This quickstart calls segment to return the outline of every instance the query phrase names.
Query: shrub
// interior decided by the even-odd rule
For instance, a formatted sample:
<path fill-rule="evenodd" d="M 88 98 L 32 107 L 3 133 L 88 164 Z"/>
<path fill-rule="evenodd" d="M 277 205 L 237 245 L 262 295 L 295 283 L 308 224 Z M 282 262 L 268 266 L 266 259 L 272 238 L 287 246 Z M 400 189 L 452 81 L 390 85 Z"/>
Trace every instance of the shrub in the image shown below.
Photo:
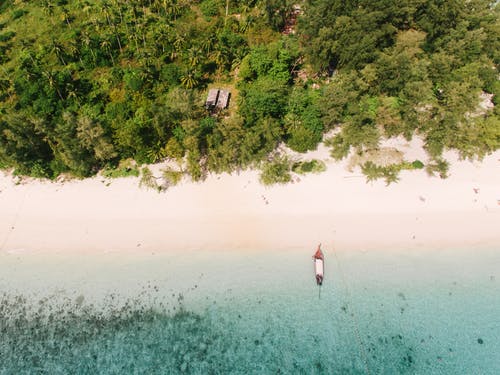
<path fill-rule="evenodd" d="M 2 34 L 0 34 L 0 42 L 4 42 L 8 41 L 13 38 L 16 34 L 16 33 L 12 31 L 9 31 Z"/>
<path fill-rule="evenodd" d="M 351 146 L 341 134 L 337 134 L 337 135 L 325 141 L 325 145 L 331 147 L 330 154 L 334 160 L 341 160 L 348 156 Z"/>
<path fill-rule="evenodd" d="M 400 163 L 383 166 L 378 165 L 371 161 L 368 161 L 361 165 L 361 169 L 363 174 L 367 177 L 367 181 L 372 181 L 380 178 L 384 178 L 387 185 L 394 182 L 397 182 L 399 179 L 398 175 L 401 170 L 408 170 L 421 169 L 425 166 L 420 160 L 416 160 L 412 163 L 405 161 L 400 162 Z"/>
<path fill-rule="evenodd" d="M 387 166 L 380 166 L 370 161 L 368 161 L 361 166 L 362 173 L 366 176 L 367 182 L 376 180 L 380 178 L 384 178 L 387 186 L 388 185 L 393 182 L 397 182 L 399 179 L 398 175 L 401 169 L 403 169 L 403 164 L 395 164 Z"/>
<path fill-rule="evenodd" d="M 424 168 L 424 164 L 419 160 L 416 160 L 411 163 L 413 169 L 420 169 Z"/>
<path fill-rule="evenodd" d="M 184 155 L 184 149 L 183 147 L 178 141 L 175 137 L 171 137 L 165 146 L 165 150 L 166 156 L 171 158 L 180 160 Z"/>
<path fill-rule="evenodd" d="M 107 178 L 118 178 L 131 177 L 131 176 L 135 177 L 139 177 L 139 170 L 136 165 L 133 164 L 128 160 L 122 162 L 115 168 L 106 168 L 102 171 L 102 175 Z"/>
<path fill-rule="evenodd" d="M 448 177 L 449 165 L 449 163 L 445 160 L 441 158 L 436 158 L 438 159 L 435 159 L 430 163 L 426 166 L 426 171 L 429 175 L 434 176 L 437 172 L 441 178 L 443 179 Z"/>
<path fill-rule="evenodd" d="M 123 77 L 127 87 L 128 88 L 133 91 L 140 91 L 143 85 L 143 79 L 140 72 L 136 70 L 131 70 L 126 73 Z"/>
<path fill-rule="evenodd" d="M 172 185 L 174 186 L 178 184 L 181 180 L 184 174 L 182 171 L 176 171 L 169 167 L 168 167 L 162 171 L 163 177 L 166 181 L 167 181 L 168 185 Z"/>
<path fill-rule="evenodd" d="M 141 187 L 145 187 L 151 189 L 160 190 L 160 189 L 156 181 L 156 179 L 151 171 L 148 167 L 143 167 L 141 170 L 141 177 L 139 185 Z"/>
<path fill-rule="evenodd" d="M 28 13 L 28 11 L 23 9 L 17 9 L 12 12 L 12 19 L 15 20 L 22 17 L 24 15 Z"/>
<path fill-rule="evenodd" d="M 200 3 L 200 9 L 202 13 L 205 17 L 211 17 L 216 16 L 219 14 L 219 10 L 221 6 L 221 5 L 220 1 L 216 0 L 205 0 Z"/>
<path fill-rule="evenodd" d="M 312 159 L 314 160 L 306 161 L 302 161 L 294 163 L 292 167 L 292 171 L 299 174 L 314 173 L 320 173 L 326 170 L 326 167 L 324 162 L 320 160 Z"/>
<path fill-rule="evenodd" d="M 262 166 L 260 177 L 261 183 L 265 185 L 282 184 L 287 183 L 291 181 L 291 162 L 285 157 L 281 158 L 277 158 L 274 160 L 269 162 L 265 162 Z"/>

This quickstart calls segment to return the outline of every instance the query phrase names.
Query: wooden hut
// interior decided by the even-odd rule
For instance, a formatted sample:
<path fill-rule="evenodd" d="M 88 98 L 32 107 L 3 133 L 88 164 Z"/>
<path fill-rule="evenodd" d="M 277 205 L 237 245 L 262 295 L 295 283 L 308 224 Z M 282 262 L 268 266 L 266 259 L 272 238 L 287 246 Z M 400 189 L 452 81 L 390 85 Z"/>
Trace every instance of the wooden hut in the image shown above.
<path fill-rule="evenodd" d="M 219 89 L 210 89 L 208 93 L 208 96 L 206 101 L 205 106 L 207 109 L 214 109 L 217 104 L 217 103 L 219 96 Z"/>
<path fill-rule="evenodd" d="M 230 96 L 230 92 L 226 90 L 221 90 L 223 89 L 219 90 L 219 94 L 217 102 L 216 107 L 220 109 L 225 109 L 228 107 L 229 103 Z"/>
<path fill-rule="evenodd" d="M 225 109 L 228 107 L 230 98 L 230 92 L 226 90 L 213 88 L 209 90 L 206 102 L 205 101 L 205 106 L 207 110 L 220 109 Z"/>

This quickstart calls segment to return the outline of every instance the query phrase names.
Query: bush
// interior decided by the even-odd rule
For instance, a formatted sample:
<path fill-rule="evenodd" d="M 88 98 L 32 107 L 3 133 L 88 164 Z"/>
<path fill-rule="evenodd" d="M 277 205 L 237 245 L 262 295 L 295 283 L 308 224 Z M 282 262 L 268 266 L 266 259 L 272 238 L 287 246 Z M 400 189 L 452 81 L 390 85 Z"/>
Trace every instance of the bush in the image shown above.
<path fill-rule="evenodd" d="M 166 64 L 162 66 L 160 74 L 161 79 L 165 81 L 168 85 L 173 86 L 177 86 L 180 82 L 181 72 L 178 66 L 174 64 L 170 63 L 171 64 Z"/>
<path fill-rule="evenodd" d="M 420 160 L 416 160 L 411 163 L 406 161 L 399 162 L 400 163 L 383 166 L 378 165 L 371 161 L 365 162 L 361 167 L 362 173 L 367 177 L 367 181 L 372 181 L 380 178 L 384 178 L 387 185 L 394 182 L 397 182 L 399 179 L 398 175 L 401 170 L 408 170 L 421 169 L 425 166 Z"/>
<path fill-rule="evenodd" d="M 37 178 L 49 178 L 51 175 L 50 171 L 44 163 L 38 162 L 34 162 L 32 166 L 30 172 L 30 176 Z"/>
<path fill-rule="evenodd" d="M 4 42 L 8 41 L 13 38 L 16 34 L 16 33 L 12 31 L 9 31 L 2 34 L 0 34 L 0 42 Z"/>
<path fill-rule="evenodd" d="M 324 162 L 320 160 L 312 159 L 314 160 L 306 161 L 302 161 L 294 163 L 292 167 L 292 171 L 299 174 L 314 173 L 320 173 L 326 170 L 326 166 Z"/>
<path fill-rule="evenodd" d="M 162 171 L 163 177 L 167 182 L 169 186 L 170 185 L 174 186 L 178 184 L 181 180 L 185 172 L 173 170 L 172 168 L 168 167 Z"/>
<path fill-rule="evenodd" d="M 140 91 L 143 85 L 143 79 L 140 72 L 136 70 L 132 70 L 125 73 L 125 74 L 123 78 L 126 84 L 127 88 L 133 91 Z"/>
<path fill-rule="evenodd" d="M 28 11 L 23 9 L 17 9 L 12 12 L 12 19 L 15 20 L 22 17 L 23 16 L 28 13 Z"/>
<path fill-rule="evenodd" d="M 133 161 L 129 159 L 119 162 L 119 165 L 115 168 L 105 168 L 101 173 L 104 177 L 109 178 L 118 178 L 131 177 L 131 176 L 135 177 L 139 177 L 139 170 Z"/>
<path fill-rule="evenodd" d="M 419 160 L 416 160 L 411 163 L 413 169 L 420 169 L 424 168 L 424 164 Z"/>
<path fill-rule="evenodd" d="M 156 182 L 156 180 L 153 174 L 149 168 L 144 166 L 141 170 L 141 177 L 139 185 L 141 187 L 145 186 L 144 187 L 152 189 L 159 190 L 159 188 Z"/>
<path fill-rule="evenodd" d="M 221 5 L 220 1 L 216 0 L 205 0 L 200 3 L 200 9 L 202 13 L 205 17 L 210 17 L 217 16 L 219 12 Z"/>
<path fill-rule="evenodd" d="M 281 184 L 285 184 L 291 181 L 291 162 L 285 157 L 281 158 L 277 158 L 274 160 L 263 164 L 260 176 L 260 180 L 262 184 L 266 185 Z"/>
<path fill-rule="evenodd" d="M 380 166 L 370 161 L 368 161 L 361 166 L 362 173 L 366 176 L 367 182 L 376 180 L 380 178 L 384 178 L 387 186 L 388 185 L 393 182 L 397 182 L 399 179 L 398 175 L 401 169 L 403 169 L 403 164 L 395 164 L 387 166 Z"/>
<path fill-rule="evenodd" d="M 437 158 L 427 165 L 426 170 L 426 171 L 429 175 L 434 176 L 437 172 L 441 178 L 443 179 L 448 177 L 449 165 L 449 163 L 445 160 L 441 158 Z"/>
<path fill-rule="evenodd" d="M 351 146 L 345 139 L 342 134 L 338 134 L 332 138 L 326 140 L 324 145 L 331 147 L 330 154 L 332 158 L 338 161 L 348 156 Z"/>

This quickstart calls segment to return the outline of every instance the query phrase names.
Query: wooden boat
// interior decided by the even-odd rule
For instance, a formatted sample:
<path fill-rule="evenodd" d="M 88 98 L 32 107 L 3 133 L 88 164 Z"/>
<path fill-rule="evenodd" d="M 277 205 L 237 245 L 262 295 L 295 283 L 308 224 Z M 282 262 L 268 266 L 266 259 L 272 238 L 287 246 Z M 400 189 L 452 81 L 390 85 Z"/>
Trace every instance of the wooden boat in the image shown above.
<path fill-rule="evenodd" d="M 317 249 L 314 255 L 313 256 L 315 275 L 316 280 L 317 284 L 321 286 L 323 281 L 324 275 L 324 256 L 321 250 L 321 244 L 319 244 Z"/>

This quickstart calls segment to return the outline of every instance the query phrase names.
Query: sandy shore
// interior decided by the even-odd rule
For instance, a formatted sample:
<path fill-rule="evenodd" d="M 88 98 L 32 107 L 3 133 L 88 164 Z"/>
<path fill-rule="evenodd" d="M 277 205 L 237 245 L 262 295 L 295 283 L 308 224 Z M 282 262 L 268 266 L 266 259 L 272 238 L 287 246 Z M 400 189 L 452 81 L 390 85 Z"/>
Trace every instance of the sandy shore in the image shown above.
<path fill-rule="evenodd" d="M 233 175 L 210 176 L 202 184 L 184 181 L 162 193 L 139 188 L 136 178 L 108 180 L 98 177 L 81 181 L 59 183 L 32 181 L 16 185 L 11 176 L 0 175 L 0 251 L 7 253 L 46 251 L 139 251 L 208 250 L 312 248 L 319 242 L 338 249 L 368 249 L 397 248 L 406 249 L 454 247 L 500 247 L 500 151 L 479 162 L 459 161 L 452 152 L 445 156 L 451 162 L 449 178 L 429 177 L 424 170 L 402 172 L 400 182 L 388 186 L 382 181 L 368 183 L 359 171 L 348 172 L 345 163 L 335 163 L 324 148 L 310 155 L 325 160 L 328 168 L 323 174 L 303 176 L 299 182 L 283 186 L 264 187 L 258 181 L 258 173 L 252 170 Z M 407 154 L 412 152 L 411 145 L 399 142 L 398 146 Z M 409 155 L 408 161 L 416 156 Z"/>

